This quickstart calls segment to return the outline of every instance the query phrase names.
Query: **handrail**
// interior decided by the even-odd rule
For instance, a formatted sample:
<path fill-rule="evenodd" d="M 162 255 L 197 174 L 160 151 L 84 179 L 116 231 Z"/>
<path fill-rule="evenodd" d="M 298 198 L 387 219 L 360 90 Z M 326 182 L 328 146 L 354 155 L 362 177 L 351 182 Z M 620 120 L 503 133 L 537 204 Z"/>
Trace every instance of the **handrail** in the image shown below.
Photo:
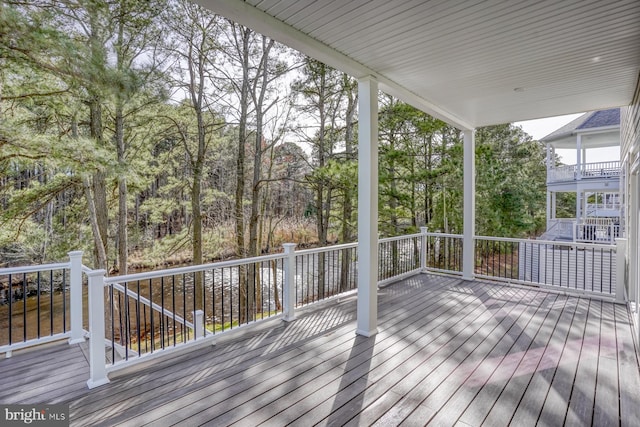
<path fill-rule="evenodd" d="M 533 243 L 543 245 L 568 246 L 587 249 L 605 247 L 615 247 L 614 244 L 589 243 L 575 242 L 551 241 L 544 240 L 526 239 L 522 239 L 501 237 L 479 236 L 475 236 L 474 240 L 502 241 L 506 242 L 525 243 Z"/>
<path fill-rule="evenodd" d="M 405 239 L 416 238 L 422 236 L 422 233 L 413 233 L 415 234 L 404 235 L 386 238 L 380 239 L 377 241 L 380 243 L 386 243 L 390 242 L 403 240 Z"/>
<path fill-rule="evenodd" d="M 308 255 L 325 252 L 340 250 L 353 248 L 357 247 L 358 243 L 353 241 L 352 243 L 347 243 L 316 248 L 313 248 L 295 251 L 295 255 Z"/>
<path fill-rule="evenodd" d="M 260 256 L 219 262 L 167 269 L 148 272 L 136 273 L 118 276 L 105 277 L 104 282 L 105 286 L 119 282 L 128 282 L 132 281 L 152 279 L 170 275 L 176 275 L 192 273 L 212 269 L 234 267 L 246 264 L 251 264 L 285 258 L 285 254 L 274 254 L 272 255 Z"/>
<path fill-rule="evenodd" d="M 461 234 L 439 233 L 435 232 L 427 232 L 426 235 L 432 237 L 442 237 L 457 238 L 461 238 L 464 236 Z"/>
<path fill-rule="evenodd" d="M 71 268 L 69 261 L 64 263 L 56 263 L 37 265 L 4 268 L 0 268 L 0 275 L 9 275 L 27 273 L 32 273 L 52 270 L 67 269 Z"/>

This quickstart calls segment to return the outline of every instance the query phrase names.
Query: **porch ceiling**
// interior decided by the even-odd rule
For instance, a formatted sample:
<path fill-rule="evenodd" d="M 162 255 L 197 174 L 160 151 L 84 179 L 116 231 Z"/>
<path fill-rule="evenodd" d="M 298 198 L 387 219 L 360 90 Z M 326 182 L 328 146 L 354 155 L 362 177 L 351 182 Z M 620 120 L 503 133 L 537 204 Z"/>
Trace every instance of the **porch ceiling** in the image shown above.
<path fill-rule="evenodd" d="M 640 2 L 633 0 L 603 1 L 599 0 L 543 0 L 539 1 L 487 0 L 392 0 L 196 0 L 215 12 L 273 38 L 356 77 L 375 75 L 382 90 L 461 128 L 466 128 L 629 105 L 640 69 Z"/>

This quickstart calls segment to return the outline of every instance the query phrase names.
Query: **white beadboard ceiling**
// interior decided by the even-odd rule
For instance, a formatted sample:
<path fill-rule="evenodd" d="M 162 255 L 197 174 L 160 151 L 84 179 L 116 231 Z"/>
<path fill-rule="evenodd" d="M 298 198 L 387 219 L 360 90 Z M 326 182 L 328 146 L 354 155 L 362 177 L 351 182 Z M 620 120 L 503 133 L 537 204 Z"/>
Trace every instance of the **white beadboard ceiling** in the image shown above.
<path fill-rule="evenodd" d="M 219 14 L 273 38 L 356 77 L 372 75 L 379 81 L 381 89 L 433 115 L 462 128 L 467 128 L 629 105 L 640 71 L 640 0 L 300 0 L 196 0 L 201 4 Z"/>

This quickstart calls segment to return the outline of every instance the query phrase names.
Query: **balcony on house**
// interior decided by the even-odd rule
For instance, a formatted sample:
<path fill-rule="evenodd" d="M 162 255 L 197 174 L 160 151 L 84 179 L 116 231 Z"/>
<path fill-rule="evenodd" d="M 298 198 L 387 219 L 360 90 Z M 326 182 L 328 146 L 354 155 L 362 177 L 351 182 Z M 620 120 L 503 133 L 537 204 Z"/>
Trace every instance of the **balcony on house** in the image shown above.
<path fill-rule="evenodd" d="M 604 156 L 619 157 L 620 137 L 620 109 L 612 109 L 586 113 L 542 139 L 547 144 L 547 229 L 540 239 L 549 240 L 565 240 L 585 242 L 613 242 L 615 238 L 622 237 L 620 185 L 621 179 L 621 162 L 617 160 L 597 161 Z M 559 193 L 573 193 L 575 197 L 575 216 L 568 218 L 557 217 Z M 555 159 L 559 151 L 565 160 L 575 158 L 575 164 L 557 164 Z"/>
<path fill-rule="evenodd" d="M 625 252 L 612 245 L 587 245 L 477 236 L 474 240 L 475 280 L 462 279 L 463 236 L 431 232 L 424 228 L 417 234 L 380 240 L 378 247 L 378 333 L 370 338 L 354 334 L 358 315 L 356 285 L 361 268 L 355 243 L 300 251 L 287 244 L 281 254 L 113 277 L 81 265 L 82 253 L 72 252 L 67 263 L 0 269 L 0 281 L 11 289 L 0 309 L 2 328 L 0 351 L 12 357 L 0 361 L 4 386 L 0 392 L 2 403 L 39 404 L 68 403 L 74 425 L 160 425 L 359 424 L 450 424 L 458 421 L 470 425 L 537 424 L 616 425 L 620 419 L 636 422 L 640 382 L 629 312 L 620 301 L 625 292 L 619 268 Z M 195 307 L 196 281 L 203 280 L 203 307 Z M 543 261 L 538 270 L 529 268 L 533 260 Z M 251 292 L 239 291 L 243 282 Z"/>
<path fill-rule="evenodd" d="M 592 127 L 573 135 L 577 161 L 548 182 L 548 219 L 563 223 L 555 214 L 555 196 L 562 191 L 578 193 L 571 241 L 510 239 L 475 235 L 474 129 L 481 126 L 628 105 L 625 164 L 632 175 L 628 194 L 638 195 L 640 88 L 638 84 L 640 7 L 637 0 L 613 2 L 356 2 L 273 0 L 203 0 L 198 3 L 231 20 L 287 44 L 358 79 L 359 143 L 358 243 L 299 251 L 289 244 L 280 254 L 116 277 L 82 266 L 82 254 L 73 252 L 61 263 L 0 269 L 0 351 L 11 357 L 0 360 L 2 404 L 69 404 L 72 425 L 452 425 L 467 426 L 545 425 L 640 426 L 640 376 L 637 351 L 640 293 L 637 197 L 631 201 L 629 240 L 579 242 L 578 221 L 616 209 L 614 169 L 582 152 L 598 134 Z M 457 127 L 464 138 L 464 174 L 463 235 L 421 233 L 377 240 L 377 124 L 378 88 Z"/>

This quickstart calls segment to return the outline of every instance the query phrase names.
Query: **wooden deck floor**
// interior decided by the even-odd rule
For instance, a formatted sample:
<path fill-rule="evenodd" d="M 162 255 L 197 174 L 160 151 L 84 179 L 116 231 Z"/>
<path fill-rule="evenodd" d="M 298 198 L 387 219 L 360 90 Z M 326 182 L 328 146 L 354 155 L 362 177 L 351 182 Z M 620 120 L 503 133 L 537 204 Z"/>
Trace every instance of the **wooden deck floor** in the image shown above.
<path fill-rule="evenodd" d="M 628 313 L 624 306 L 583 298 L 563 296 L 534 289 L 518 288 L 423 274 L 379 290 L 379 333 L 372 339 L 355 336 L 355 297 L 333 302 L 323 310 L 309 311 L 290 324 L 277 321 L 239 337 L 179 355 L 172 355 L 112 376 L 112 383 L 90 391 L 85 386 L 89 371 L 81 348 L 61 343 L 42 349 L 14 353 L 14 358 L 0 360 L 0 403 L 69 403 L 72 425 L 125 425 L 129 426 L 210 425 L 268 426 L 297 425 L 406 425 L 479 426 L 640 425 L 640 377 Z"/>

